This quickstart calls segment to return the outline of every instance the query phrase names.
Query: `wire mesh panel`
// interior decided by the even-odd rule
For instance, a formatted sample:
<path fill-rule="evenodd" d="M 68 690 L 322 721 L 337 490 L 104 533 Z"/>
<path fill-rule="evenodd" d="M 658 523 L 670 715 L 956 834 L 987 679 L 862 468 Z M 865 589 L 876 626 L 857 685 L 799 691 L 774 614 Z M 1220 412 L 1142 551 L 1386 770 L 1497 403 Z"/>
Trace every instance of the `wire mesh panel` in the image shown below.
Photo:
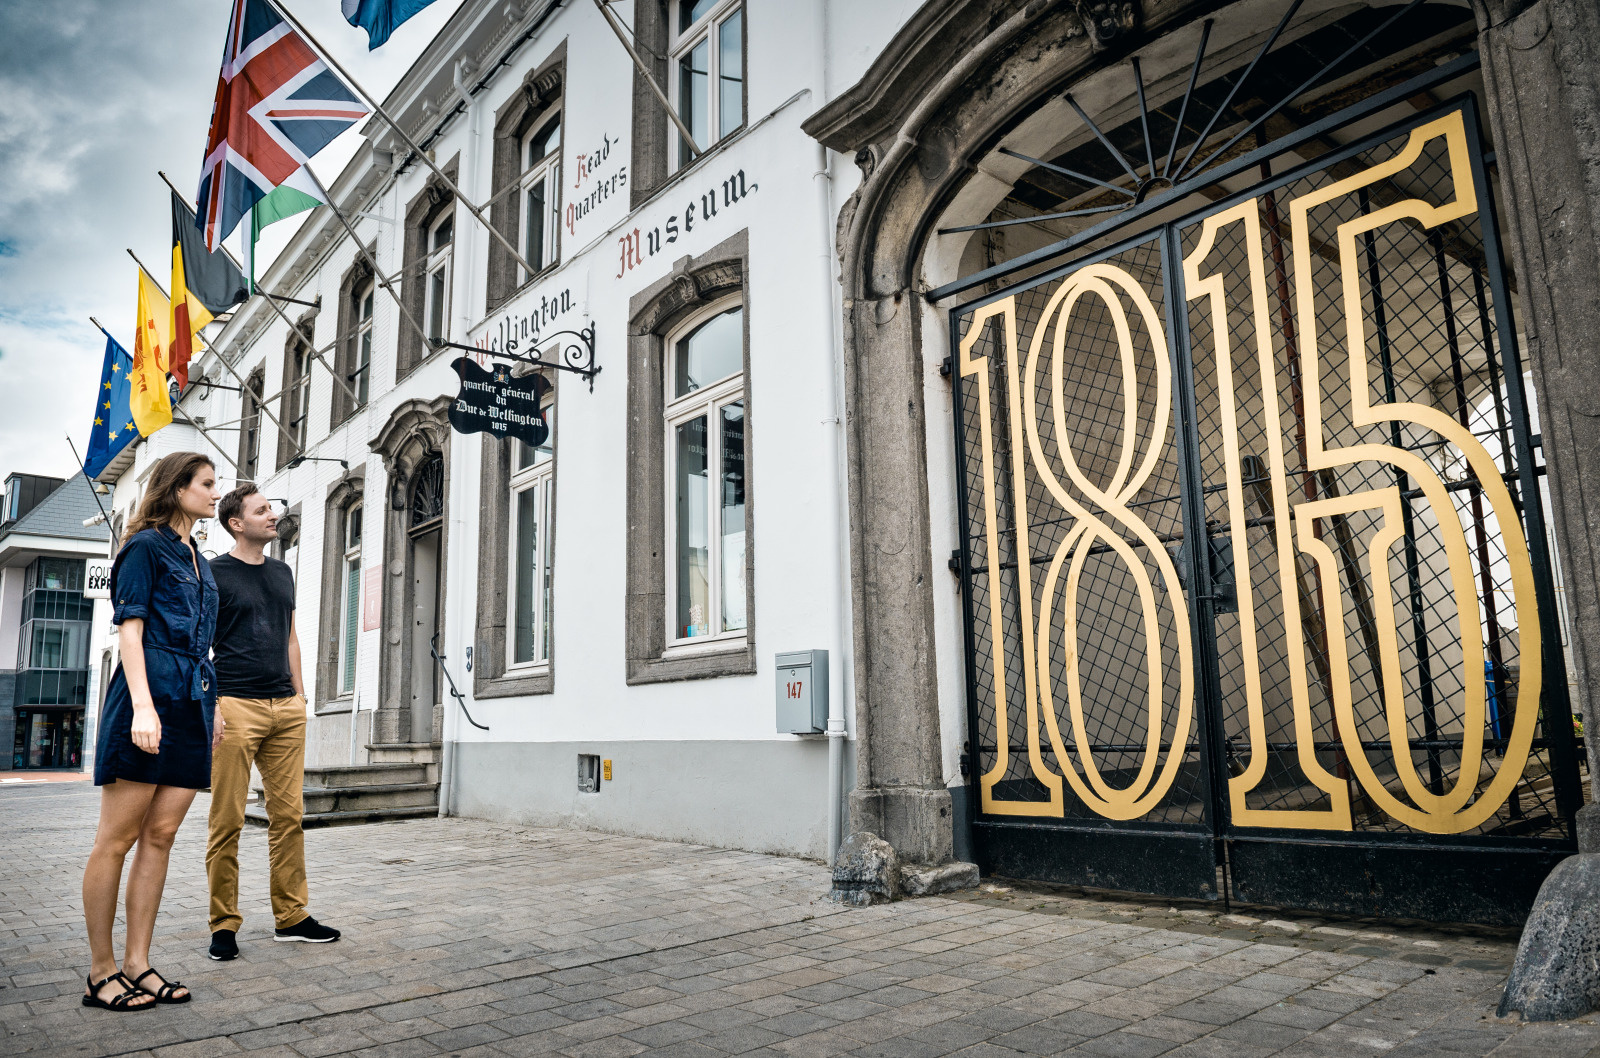
<path fill-rule="evenodd" d="M 1181 236 L 1208 536 L 1225 541 L 1238 576 L 1235 602 L 1215 619 L 1221 721 L 1229 752 L 1229 810 L 1233 826 L 1335 831 L 1566 837 L 1570 814 L 1558 804 L 1540 705 L 1566 716 L 1564 683 L 1545 687 L 1545 659 L 1556 634 L 1542 608 L 1525 524 L 1516 434 L 1526 440 L 1520 374 L 1505 370 L 1483 229 L 1488 189 L 1475 169 L 1467 111 L 1456 107 L 1187 225 Z"/>
<path fill-rule="evenodd" d="M 1199 742 L 1191 626 L 1183 564 L 1184 533 L 1173 368 L 1166 332 L 1161 241 L 1150 239 L 970 310 L 959 319 L 955 377 L 961 434 L 973 748 L 983 814 L 1085 823 L 1204 824 L 1207 796 Z"/>
<path fill-rule="evenodd" d="M 1261 183 L 1196 215 L 952 313 L 972 749 L 980 821 L 1029 820 L 1028 842 L 1049 843 L 1048 833 L 1101 830 L 1101 840 L 1072 854 L 1114 861 L 1130 840 L 1146 862 L 1162 854 L 1130 834 L 1202 834 L 1226 844 L 1228 883 L 1242 899 L 1356 911 L 1489 921 L 1515 921 L 1556 856 L 1568 851 L 1582 790 L 1543 520 L 1543 482 L 1493 219 L 1493 200 L 1471 99 L 1460 100 L 1278 177 L 1262 162 Z M 1154 891 L 1207 891 L 1213 861 L 1191 854 L 1172 871 L 1107 872 Z"/>

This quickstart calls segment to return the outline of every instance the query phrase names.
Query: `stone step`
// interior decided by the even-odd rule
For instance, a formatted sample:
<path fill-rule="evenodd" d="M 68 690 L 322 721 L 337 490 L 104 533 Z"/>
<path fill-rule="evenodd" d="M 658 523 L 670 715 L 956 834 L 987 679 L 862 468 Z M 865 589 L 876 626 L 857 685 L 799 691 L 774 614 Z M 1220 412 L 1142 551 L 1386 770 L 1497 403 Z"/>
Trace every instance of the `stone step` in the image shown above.
<path fill-rule="evenodd" d="M 412 783 L 422 783 L 430 781 L 426 763 L 378 763 L 366 765 L 340 766 L 305 769 L 304 785 L 308 787 L 335 788 Z"/>
<path fill-rule="evenodd" d="M 366 746 L 369 753 L 369 761 L 374 764 L 403 763 L 437 764 L 442 758 L 442 746 L 437 743 L 373 743 Z"/>
<path fill-rule="evenodd" d="M 437 783 L 418 782 L 413 783 L 379 784 L 333 787 L 306 786 L 303 791 L 304 813 L 309 814 L 359 809 L 437 805 Z M 256 803 L 264 808 L 264 798 L 258 789 Z"/>
<path fill-rule="evenodd" d="M 302 829 L 322 827 L 379 823 L 421 818 L 433 818 L 437 816 L 438 810 L 436 805 L 381 808 L 361 808 L 350 810 L 306 814 L 302 821 Z M 264 826 L 268 823 L 264 807 L 251 803 L 246 810 L 246 823 Z"/>
<path fill-rule="evenodd" d="M 431 806 L 438 807 L 438 786 L 432 783 L 403 783 L 399 784 L 328 788 L 306 787 L 304 793 L 304 806 L 307 813 L 329 813 L 349 810 Z"/>

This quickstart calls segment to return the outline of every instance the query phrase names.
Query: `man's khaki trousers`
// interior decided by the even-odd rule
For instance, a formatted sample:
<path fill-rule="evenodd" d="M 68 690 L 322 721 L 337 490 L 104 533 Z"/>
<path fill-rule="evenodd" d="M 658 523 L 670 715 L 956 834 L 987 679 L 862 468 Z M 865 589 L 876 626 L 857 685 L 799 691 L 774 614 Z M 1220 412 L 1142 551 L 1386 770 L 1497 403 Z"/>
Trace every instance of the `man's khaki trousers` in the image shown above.
<path fill-rule="evenodd" d="M 213 752 L 211 804 L 206 862 L 210 894 L 209 930 L 239 930 L 243 921 L 238 911 L 238 842 L 244 822 L 252 762 L 262 775 L 268 826 L 271 901 L 277 929 L 289 928 L 307 917 L 308 891 L 302 827 L 306 716 L 303 696 L 269 699 L 219 698 L 216 706 L 226 723 L 223 739 Z"/>

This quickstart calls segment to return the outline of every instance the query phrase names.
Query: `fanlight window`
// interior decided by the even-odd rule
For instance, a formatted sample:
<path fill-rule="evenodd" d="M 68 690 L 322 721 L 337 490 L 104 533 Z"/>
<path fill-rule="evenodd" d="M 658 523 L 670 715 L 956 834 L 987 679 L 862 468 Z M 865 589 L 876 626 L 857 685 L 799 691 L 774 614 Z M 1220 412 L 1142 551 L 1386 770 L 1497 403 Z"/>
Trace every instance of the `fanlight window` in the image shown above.
<path fill-rule="evenodd" d="M 414 530 L 421 528 L 442 517 L 444 509 L 444 472 L 442 456 L 436 452 L 425 458 L 414 474 L 409 517 L 410 528 Z"/>

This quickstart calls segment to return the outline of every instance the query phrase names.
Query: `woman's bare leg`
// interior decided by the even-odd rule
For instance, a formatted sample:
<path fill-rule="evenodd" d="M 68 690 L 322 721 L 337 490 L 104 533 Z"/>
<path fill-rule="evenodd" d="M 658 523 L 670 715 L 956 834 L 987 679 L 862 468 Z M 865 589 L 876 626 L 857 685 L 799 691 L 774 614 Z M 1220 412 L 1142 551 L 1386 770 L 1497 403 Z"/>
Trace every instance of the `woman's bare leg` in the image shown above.
<path fill-rule="evenodd" d="M 163 893 L 172 844 L 197 791 L 173 786 L 157 786 L 144 816 L 129 874 L 126 898 L 127 932 L 123 963 L 124 970 L 131 980 L 150 968 L 149 953 L 155 922 Z"/>
<path fill-rule="evenodd" d="M 154 785 L 119 780 L 102 787 L 101 811 L 94 844 L 85 869 L 82 887 L 82 899 L 91 954 L 90 976 L 97 982 L 117 972 L 112 936 L 119 888 L 126 854 L 137 840 L 144 825 L 146 813 L 158 788 Z M 107 1000 L 122 991 L 124 987 L 114 981 L 101 990 L 100 997 Z M 143 1005 L 151 1000 L 134 1001 L 133 1005 Z"/>

